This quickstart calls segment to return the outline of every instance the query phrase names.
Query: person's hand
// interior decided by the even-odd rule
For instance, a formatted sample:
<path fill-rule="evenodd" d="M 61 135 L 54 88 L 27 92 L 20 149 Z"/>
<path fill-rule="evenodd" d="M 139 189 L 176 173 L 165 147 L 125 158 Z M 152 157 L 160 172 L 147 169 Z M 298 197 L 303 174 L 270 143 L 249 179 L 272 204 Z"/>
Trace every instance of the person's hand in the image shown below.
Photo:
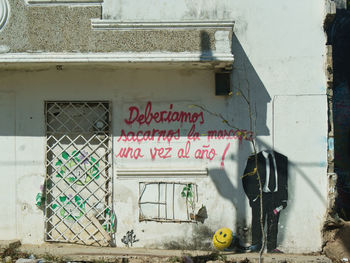
<path fill-rule="evenodd" d="M 259 195 L 254 198 L 250 198 L 249 201 L 250 206 L 254 205 L 252 204 L 258 201 L 259 197 Z"/>
<path fill-rule="evenodd" d="M 287 200 L 283 200 L 281 203 L 281 204 L 283 207 L 284 210 L 287 206 Z"/>

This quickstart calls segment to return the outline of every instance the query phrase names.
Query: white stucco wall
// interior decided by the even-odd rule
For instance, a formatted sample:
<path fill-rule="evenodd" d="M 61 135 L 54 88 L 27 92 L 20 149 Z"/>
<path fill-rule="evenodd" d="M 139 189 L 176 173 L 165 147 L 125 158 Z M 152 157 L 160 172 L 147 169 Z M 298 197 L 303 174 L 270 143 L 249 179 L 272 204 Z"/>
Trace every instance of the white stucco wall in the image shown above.
<path fill-rule="evenodd" d="M 45 133 L 44 100 L 111 100 L 113 111 L 112 115 L 114 156 L 118 153 L 118 149 L 124 145 L 117 142 L 121 129 L 144 128 L 137 125 L 127 126 L 123 120 L 129 117 L 128 107 L 137 105 L 142 108 L 151 100 L 154 111 L 168 108 L 171 102 L 174 109 L 200 113 L 200 109 L 187 107 L 194 103 L 202 105 L 215 112 L 220 113 L 241 129 L 249 129 L 246 106 L 241 96 L 221 97 L 214 95 L 214 73 L 207 70 L 152 70 L 72 69 L 64 67 L 60 72 L 53 67 L 42 71 L 33 71 L 1 72 L 1 107 L 8 111 L 15 106 L 15 114 L 3 116 L 8 123 L 15 122 L 15 130 L 1 125 L 1 139 L 7 141 L 6 153 L 2 150 L 3 155 L 11 159 L 2 177 L 7 186 L 4 197 L 4 203 L 13 204 L 3 208 L 1 228 L 6 230 L 5 238 L 19 238 L 25 243 L 42 243 L 44 236 L 44 219 L 42 211 L 35 206 L 35 197 L 44 181 L 45 169 Z M 196 125 L 201 139 L 191 143 L 190 159 L 182 160 L 176 157 L 178 147 L 184 147 L 187 140 L 186 136 L 190 126 L 185 122 L 181 127 L 181 140 L 155 144 L 135 143 L 126 145 L 141 148 L 145 157 L 136 160 L 113 158 L 114 172 L 114 206 L 118 221 L 116 240 L 118 246 L 123 246 L 120 240 L 128 230 L 133 229 L 139 240 L 134 246 L 145 246 L 160 247 L 173 242 L 192 242 L 194 237 L 200 235 L 204 226 L 213 231 L 219 228 L 225 226 L 242 233 L 242 228 L 249 227 L 251 214 L 241 183 L 241 178 L 247 157 L 252 153 L 248 142 L 235 140 L 213 140 L 209 142 L 205 132 L 210 129 L 229 129 L 219 119 L 204 112 L 204 125 Z M 280 222 L 280 247 L 286 251 L 295 252 L 302 252 L 319 250 L 321 246 L 321 228 L 326 207 L 327 192 L 326 161 L 326 143 L 327 127 L 326 96 L 321 93 L 317 95 L 282 96 L 274 97 L 281 91 L 272 85 L 270 90 L 258 90 L 252 86 L 252 97 L 257 95 L 258 129 L 263 135 L 258 137 L 258 149 L 271 148 L 274 141 L 275 148 L 290 158 L 290 199 L 288 208 L 283 212 Z M 142 181 L 158 181 L 195 182 L 198 186 L 198 209 L 202 204 L 207 207 L 208 217 L 204 224 L 139 222 L 138 201 L 138 184 Z M 193 168 L 208 169 L 209 173 L 208 177 L 152 178 L 134 178 L 121 179 L 116 176 L 116 169 L 121 168 L 142 168 L 147 170 L 170 167 L 180 169 Z M 150 147 L 173 147 L 172 157 L 164 160 L 159 158 L 152 161 L 149 151 Z M 193 158 L 195 150 L 200 148 L 204 145 L 209 145 L 218 153 L 212 161 Z M 222 155 L 228 143 L 230 144 L 224 163 L 224 169 L 221 168 Z M 148 128 L 160 128 L 163 126 L 152 123 Z M 308 92 L 317 94 L 318 86 L 313 90 L 310 86 Z M 16 149 L 15 154 L 9 155 L 11 147 Z"/>
<path fill-rule="evenodd" d="M 176 68 L 158 69 L 154 66 L 129 68 L 91 65 L 83 67 L 63 65 L 63 70 L 56 70 L 55 65 L 35 69 L 28 65 L 22 65 L 16 70 L 0 70 L 0 133 L 2 180 L 0 189 L 3 194 L 0 217 L 0 231 L 3 239 L 19 238 L 24 243 L 42 243 L 44 239 L 44 214 L 35 204 L 35 198 L 44 182 L 45 172 L 45 151 L 46 147 L 44 101 L 108 100 L 112 105 L 112 120 L 114 197 L 113 201 L 117 219 L 116 241 L 118 246 L 124 246 L 120 239 L 132 228 L 139 239 L 133 246 L 152 247 L 165 247 L 175 242 L 182 244 L 194 243 L 205 235 L 206 228 L 212 232 L 225 225 L 241 236 L 243 242 L 249 242 L 249 234 L 242 230 L 250 227 L 251 211 L 242 187 L 241 179 L 247 158 L 252 152 L 249 142 L 236 140 L 208 140 L 208 130 L 231 129 L 218 118 L 190 105 L 197 104 L 222 115 L 239 129 L 250 130 L 247 106 L 238 89 L 251 92 L 251 102 L 257 110 L 257 150 L 274 148 L 289 157 L 289 201 L 287 209 L 282 212 L 279 227 L 279 248 L 287 252 L 308 252 L 320 250 L 322 245 L 321 232 L 327 205 L 327 110 L 326 81 L 324 72 L 325 50 L 325 38 L 322 27 L 325 10 L 323 3 L 318 0 L 284 2 L 275 0 L 259 2 L 250 0 L 240 2 L 227 0 L 207 1 L 173 0 L 169 1 L 150 0 L 105 0 L 103 4 L 103 18 L 124 21 L 235 20 L 232 50 L 235 59 L 233 71 L 233 96 L 215 96 L 214 71 L 189 68 Z M 139 222 L 138 196 L 139 183 L 144 181 L 195 182 L 198 186 L 198 208 L 203 204 L 207 207 L 208 217 L 203 224 Z M 128 125 L 123 121 L 129 117 L 129 107 L 134 106 L 144 112 L 147 102 L 151 102 L 153 111 L 168 110 L 171 103 L 174 111 L 203 112 L 204 124 L 195 123 L 200 140 L 192 141 L 188 159 L 178 158 L 178 150 L 186 146 L 188 132 L 193 124 L 187 123 L 156 124 L 153 120 L 149 126 L 136 124 Z M 171 142 L 139 142 L 125 144 L 118 141 L 121 131 L 154 129 L 180 129 L 180 138 Z M 208 176 L 121 178 L 117 176 L 118 169 L 136 169 L 150 170 L 155 169 L 208 169 Z M 134 159 L 116 157 L 121 147 L 141 148 L 143 158 Z M 152 160 L 150 150 L 154 147 L 171 147 L 171 157 Z M 216 150 L 214 160 L 195 158 L 195 151 L 204 147 Z M 229 143 L 223 164 L 222 156 Z"/>
<path fill-rule="evenodd" d="M 325 1 L 311 0 L 306 2 L 302 0 L 283 2 L 276 0 L 270 0 L 262 2 L 257 2 L 253 0 L 241 1 L 219 0 L 215 1 L 195 0 L 170 0 L 166 1 L 158 0 L 105 0 L 103 4 L 103 17 L 107 19 L 113 19 L 122 23 L 128 21 L 159 21 L 163 22 L 172 21 L 234 21 L 234 42 L 236 38 L 255 70 L 266 87 L 275 87 L 277 94 L 314 94 L 325 93 L 325 81 L 323 68 L 325 51 L 325 35 L 323 31 L 323 22 L 325 15 Z M 235 57 L 239 56 L 234 44 L 233 53 Z M 240 62 L 236 59 L 235 67 L 241 67 Z"/>

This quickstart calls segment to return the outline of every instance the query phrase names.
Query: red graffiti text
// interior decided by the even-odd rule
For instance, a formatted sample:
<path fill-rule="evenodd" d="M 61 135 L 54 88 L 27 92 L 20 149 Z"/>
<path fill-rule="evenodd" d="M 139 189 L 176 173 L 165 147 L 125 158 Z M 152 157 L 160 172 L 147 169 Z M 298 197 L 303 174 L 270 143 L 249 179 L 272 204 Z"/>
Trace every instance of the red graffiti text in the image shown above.
<path fill-rule="evenodd" d="M 184 158 L 189 158 L 189 154 L 191 146 L 191 142 L 189 141 L 187 141 L 186 144 L 185 148 L 180 148 L 178 151 L 178 157 L 179 159 Z"/>
<path fill-rule="evenodd" d="M 244 139 L 244 140 L 251 141 L 253 140 L 253 132 L 251 131 L 235 129 L 231 129 L 229 130 L 212 130 L 208 131 L 208 141 L 212 140 L 210 139 L 220 140 L 224 140 L 224 139 L 228 140 L 237 139 L 241 141 Z"/>
<path fill-rule="evenodd" d="M 120 137 L 117 140 L 119 143 L 120 141 L 125 142 L 140 142 L 138 143 L 149 141 L 155 141 L 155 140 L 159 142 L 162 141 L 166 141 L 169 143 L 173 140 L 179 140 L 180 138 L 180 129 L 174 130 L 160 130 L 156 129 L 148 130 L 144 131 L 140 130 L 136 132 L 130 131 L 127 132 L 123 129 L 122 128 Z"/>
<path fill-rule="evenodd" d="M 135 149 L 132 147 L 121 147 L 118 154 L 115 156 L 118 158 L 128 158 L 137 160 L 138 158 L 142 158 L 145 156 L 141 154 L 141 148 L 135 148 Z"/>
<path fill-rule="evenodd" d="M 210 148 L 210 145 L 202 145 L 203 149 L 197 149 L 195 152 L 195 158 L 198 159 L 203 159 L 205 158 L 211 161 L 211 159 L 212 161 L 217 154 L 214 148 Z"/>
<path fill-rule="evenodd" d="M 149 125 L 154 121 L 156 123 L 169 123 L 176 122 L 181 124 L 185 122 L 192 123 L 198 123 L 203 124 L 204 122 L 203 112 L 193 112 L 177 111 L 173 111 L 173 104 L 169 104 L 169 109 L 160 111 L 152 112 L 152 102 L 148 102 L 145 109 L 143 113 L 140 113 L 140 109 L 136 106 L 129 107 L 129 117 L 123 121 L 127 124 L 130 125 L 136 122 L 140 125 L 144 124 Z"/>
<path fill-rule="evenodd" d="M 154 149 L 150 148 L 150 153 L 152 161 L 153 160 L 155 160 L 157 156 L 158 157 L 162 159 L 172 158 L 171 157 L 170 153 L 172 149 L 171 147 L 162 148 L 164 147 L 159 148 L 155 147 L 152 148 Z"/>

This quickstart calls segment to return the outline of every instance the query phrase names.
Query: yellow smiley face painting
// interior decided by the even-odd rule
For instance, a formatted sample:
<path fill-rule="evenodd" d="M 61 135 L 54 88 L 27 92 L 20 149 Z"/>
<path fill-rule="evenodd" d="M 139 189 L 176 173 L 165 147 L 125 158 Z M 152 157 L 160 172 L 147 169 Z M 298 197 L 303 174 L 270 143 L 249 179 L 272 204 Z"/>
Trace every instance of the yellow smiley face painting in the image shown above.
<path fill-rule="evenodd" d="M 233 237 L 233 232 L 228 228 L 222 228 L 218 230 L 217 230 L 214 235 L 213 238 L 213 244 L 215 248 L 219 250 L 223 250 L 228 247 L 229 247 L 232 241 Z"/>

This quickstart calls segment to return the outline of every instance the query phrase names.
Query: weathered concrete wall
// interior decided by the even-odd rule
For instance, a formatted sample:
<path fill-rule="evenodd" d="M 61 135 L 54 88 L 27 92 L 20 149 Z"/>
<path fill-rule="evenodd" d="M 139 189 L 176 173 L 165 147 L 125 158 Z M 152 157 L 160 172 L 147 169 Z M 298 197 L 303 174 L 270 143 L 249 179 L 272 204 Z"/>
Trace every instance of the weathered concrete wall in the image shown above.
<path fill-rule="evenodd" d="M 230 129 L 217 118 L 203 111 L 204 125 L 196 124 L 196 129 L 199 133 L 199 140 L 194 141 L 187 138 L 191 125 L 185 123 L 179 127 L 181 139 L 150 144 L 146 142 L 124 143 L 118 142 L 122 130 L 162 128 L 160 124 L 152 123 L 149 127 L 125 125 L 124 120 L 129 118 L 129 107 L 137 105 L 144 108 L 148 101 L 152 101 L 153 111 L 165 109 L 172 103 L 175 110 L 202 112 L 188 107 L 194 103 L 205 106 L 212 111 L 221 113 L 241 129 L 249 130 L 248 114 L 241 96 L 214 97 L 214 74 L 209 71 L 154 70 L 72 69 L 63 66 L 63 70 L 57 70 L 53 67 L 36 71 L 13 71 L 1 73 L 1 92 L 12 91 L 15 99 L 16 111 L 15 115 L 16 129 L 7 134 L 3 125 L 0 133 L 4 139 L 10 136 L 14 142 L 8 141 L 16 150 L 16 159 L 11 162 L 9 167 L 16 171 L 16 185 L 8 188 L 17 193 L 16 198 L 9 192 L 5 197 L 7 203 L 16 203 L 16 214 L 9 205 L 5 207 L 7 221 L 11 223 L 5 238 L 20 238 L 25 243 L 43 243 L 44 223 L 44 214 L 35 204 L 35 198 L 44 182 L 45 170 L 45 133 L 44 100 L 108 100 L 112 102 L 113 111 L 114 179 L 114 206 L 118 221 L 117 228 L 117 245 L 124 246 L 120 241 L 127 231 L 133 229 L 139 240 L 134 246 L 166 247 L 170 248 L 183 247 L 193 248 L 207 246 L 212 232 L 225 225 L 239 232 L 244 240 L 244 227 L 249 229 L 251 212 L 241 185 L 241 180 L 246 160 L 252 150 L 248 141 L 208 139 L 207 130 Z M 302 252 L 318 250 L 321 245 L 320 231 L 326 207 L 327 186 L 326 169 L 326 110 L 322 113 L 317 109 L 321 107 L 326 108 L 326 95 L 318 95 L 280 96 L 270 101 L 266 92 L 252 87 L 251 93 L 260 98 L 257 104 L 258 115 L 265 120 L 258 122 L 258 131 L 267 131 L 266 135 L 258 136 L 258 149 L 270 148 L 274 142 L 276 150 L 282 152 L 290 158 L 290 197 L 289 205 L 282 215 L 280 223 L 280 245 L 286 251 Z M 139 222 L 138 197 L 138 183 L 145 181 L 156 181 L 195 182 L 198 186 L 198 200 L 196 211 L 203 204 L 207 207 L 208 217 L 203 224 Z M 117 178 L 118 168 L 134 168 L 136 167 L 148 170 L 173 167 L 178 169 L 195 168 L 208 168 L 208 176 L 200 177 L 158 178 L 146 177 Z M 143 158 L 117 158 L 120 148 L 126 146 L 141 149 Z M 152 162 L 151 147 L 172 147 L 171 157 L 166 159 L 156 157 Z M 202 149 L 206 144 L 217 153 L 212 160 L 205 155 L 203 159 L 194 157 L 196 150 Z M 188 159 L 178 158 L 178 148 L 185 148 L 187 141 L 192 141 Z M 3 173 L 4 180 L 13 179 L 13 173 Z M 278 93 L 278 89 L 270 89 L 270 94 Z M 224 151 L 230 144 L 222 165 Z M 179 202 L 185 201 L 180 197 Z"/>
<path fill-rule="evenodd" d="M 91 19 L 102 18 L 121 25 L 126 21 L 163 22 L 167 19 L 177 21 L 192 20 L 224 20 L 235 21 L 235 33 L 229 40 L 235 60 L 232 76 L 232 96 L 215 96 L 214 72 L 209 70 L 196 70 L 196 65 L 164 69 L 158 64 L 138 65 L 114 64 L 88 64 L 77 66 L 66 64 L 32 64 L 20 63 L 11 65 L 1 64 L 1 109 L 0 120 L 16 125 L 0 126 L 0 134 L 6 148 L 0 155 L 4 160 L 3 180 L 8 182 L 8 193 L 5 198 L 0 226 L 5 239 L 19 238 L 25 243 L 40 243 L 44 241 L 44 214 L 36 205 L 35 197 L 44 183 L 46 147 L 44 101 L 58 101 L 106 100 L 112 102 L 113 176 L 113 200 L 117 221 L 116 244 L 123 247 L 122 237 L 132 229 L 138 240 L 133 246 L 176 248 L 199 248 L 208 246 L 213 232 L 224 225 L 236 231 L 244 242 L 249 242 L 251 211 L 240 180 L 248 157 L 252 152 L 248 134 L 253 130 L 243 94 L 250 92 L 250 103 L 257 113 L 256 127 L 258 151 L 273 148 L 289 157 L 289 206 L 281 213 L 278 244 L 281 249 L 290 252 L 310 252 L 322 249 L 321 231 L 327 204 L 327 102 L 324 66 L 326 49 L 322 26 L 326 6 L 318 0 L 281 2 L 272 0 L 261 2 L 252 1 L 236 2 L 220 0 L 199 6 L 192 1 L 169 1 L 166 6 L 158 5 L 160 1 L 152 1 L 152 10 L 146 7 L 146 1 L 105 1 L 101 6 L 53 4 L 29 5 L 22 1 L 9 0 L 11 10 L 9 19 L 0 33 L 0 44 L 4 53 L 37 54 L 43 52 L 83 53 L 110 52 L 180 52 L 210 52 L 218 49 L 214 28 L 157 29 L 151 30 L 115 30 L 91 29 Z M 208 217 L 203 224 L 139 222 L 139 182 L 168 182 L 195 183 L 199 186 L 196 210 L 203 204 L 207 209 Z M 197 113 L 200 118 L 194 121 L 159 123 L 154 120 L 148 124 L 124 121 L 130 119 L 131 109 L 143 111 L 152 104 L 152 112 L 171 111 Z M 118 177 L 118 170 L 137 168 L 150 173 L 156 169 L 208 170 L 208 174 L 173 177 L 132 176 Z M 179 130 L 169 141 L 151 142 L 146 141 L 124 142 L 123 131 L 145 132 L 150 129 Z M 232 128 L 235 133 L 246 134 L 241 141 L 235 137 L 210 139 L 208 131 L 231 130 L 220 118 L 213 116 L 200 106 L 220 114 L 238 128 Z M 181 196 L 176 200 L 178 211 L 184 211 L 185 200 Z M 133 149 L 133 155 L 123 156 L 119 152 L 124 146 Z M 155 155 L 155 147 L 169 153 Z M 188 148 L 188 158 L 181 156 L 181 148 L 185 153 Z M 190 107 L 194 103 L 201 107 Z"/>
<path fill-rule="evenodd" d="M 7 47 L 8 52 L 14 53 L 21 52 L 114 52 L 171 51 L 175 52 L 192 51 L 201 51 L 203 47 L 202 43 L 201 32 L 205 31 L 207 34 L 206 44 L 208 49 L 215 50 L 214 39 L 215 29 L 204 30 L 189 29 L 191 30 L 163 30 L 141 31 L 110 31 L 92 30 L 91 25 L 91 19 L 101 18 L 101 7 L 97 6 L 43 5 L 36 6 L 28 5 L 23 1 L 10 0 L 9 4 L 11 12 L 8 20 L 0 35 L 0 45 Z"/>

